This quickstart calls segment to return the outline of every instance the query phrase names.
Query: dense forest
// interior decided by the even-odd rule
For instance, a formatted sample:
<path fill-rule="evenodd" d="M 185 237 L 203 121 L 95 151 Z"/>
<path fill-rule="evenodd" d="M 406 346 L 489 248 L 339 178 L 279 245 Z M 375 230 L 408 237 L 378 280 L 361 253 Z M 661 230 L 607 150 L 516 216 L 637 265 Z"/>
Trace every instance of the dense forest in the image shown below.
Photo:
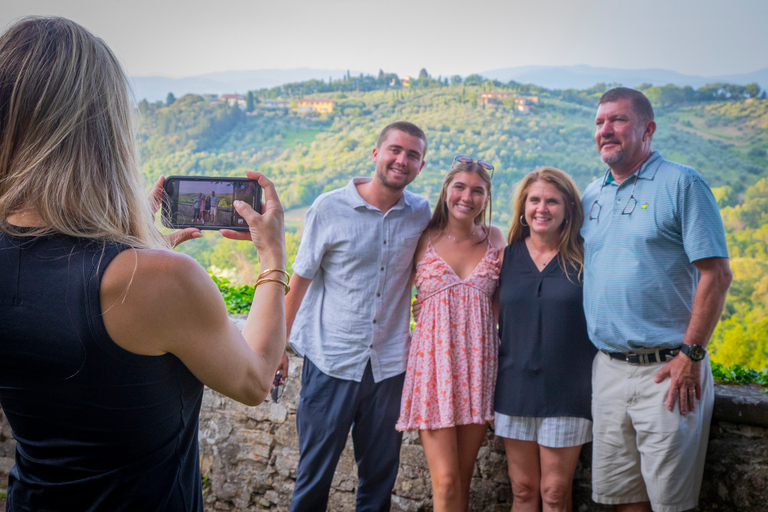
<path fill-rule="evenodd" d="M 600 84 L 588 90 L 547 90 L 536 86 L 486 81 L 480 76 L 433 78 L 424 70 L 406 88 L 396 75 L 380 72 L 378 76 L 362 76 L 327 82 L 317 80 L 248 92 L 246 110 L 202 96 L 190 95 L 160 103 L 139 102 L 141 122 L 139 139 L 145 174 L 150 181 L 162 174 L 243 176 L 245 169 L 259 169 L 274 181 L 285 207 L 289 260 L 294 258 L 300 240 L 303 212 L 319 193 L 345 185 L 351 177 L 372 174 L 371 152 L 380 128 L 395 120 L 410 120 L 423 128 L 429 138 L 426 167 L 409 189 L 435 201 L 443 176 L 455 155 L 462 154 L 494 163 L 493 222 L 506 231 L 510 218 L 510 201 L 515 184 L 529 171 L 546 164 L 570 172 L 581 189 L 605 171 L 594 147 L 593 122 L 597 98 L 612 85 Z M 768 368 L 768 100 L 756 85 L 713 84 L 696 90 L 690 88 L 641 86 L 655 106 L 658 126 L 653 147 L 666 157 L 700 170 L 713 188 L 724 218 L 735 277 L 723 316 L 710 344 L 714 360 L 727 365 L 740 364 L 757 369 Z M 227 240 L 208 232 L 203 239 L 189 242 L 180 248 L 213 272 L 236 282 L 253 282 L 257 269 L 252 246 Z M 264 100 L 279 98 L 294 106 L 297 99 L 312 97 L 335 100 L 333 114 L 298 114 L 295 108 L 270 108 Z M 485 91 L 509 92 L 508 96 L 489 106 L 479 100 Z M 522 112 L 515 98 L 527 98 L 528 112 Z"/>

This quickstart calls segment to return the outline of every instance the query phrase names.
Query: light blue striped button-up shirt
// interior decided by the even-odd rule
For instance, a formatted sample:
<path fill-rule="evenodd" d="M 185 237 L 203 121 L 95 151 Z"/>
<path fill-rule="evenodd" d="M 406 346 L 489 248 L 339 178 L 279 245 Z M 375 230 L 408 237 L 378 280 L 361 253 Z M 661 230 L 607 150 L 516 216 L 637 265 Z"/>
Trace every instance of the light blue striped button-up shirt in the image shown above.
<path fill-rule="evenodd" d="M 411 272 L 415 250 L 420 236 L 430 218 L 429 204 L 425 198 L 405 191 L 399 202 L 385 213 L 365 202 L 354 185 L 364 182 L 367 178 L 355 178 L 346 187 L 323 194 L 317 198 L 306 214 L 303 237 L 292 270 L 302 277 L 312 279 L 292 326 L 290 343 L 299 354 L 307 357 L 325 374 L 345 380 L 361 381 L 366 365 L 370 359 L 375 382 L 395 376 L 405 371 L 410 343 L 410 318 Z"/>
<path fill-rule="evenodd" d="M 723 224 L 715 198 L 701 175 L 693 169 L 665 159 L 656 151 L 637 172 L 619 184 L 611 179 L 594 181 L 586 188 L 582 200 L 585 218 L 581 231 L 585 250 L 584 291 L 584 306 L 590 338 L 598 349 L 614 352 L 626 352 L 640 348 L 671 348 L 681 345 L 691 314 L 699 273 L 693 262 L 702 258 L 728 256 Z M 633 208 L 630 195 L 637 201 Z M 597 199 L 600 206 L 592 208 Z"/>

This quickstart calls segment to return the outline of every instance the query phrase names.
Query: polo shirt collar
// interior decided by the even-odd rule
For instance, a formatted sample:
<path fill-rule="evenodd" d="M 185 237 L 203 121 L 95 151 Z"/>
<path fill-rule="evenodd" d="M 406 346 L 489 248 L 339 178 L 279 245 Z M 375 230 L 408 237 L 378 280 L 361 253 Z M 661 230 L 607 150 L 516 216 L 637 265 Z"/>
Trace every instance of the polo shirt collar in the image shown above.
<path fill-rule="evenodd" d="M 359 177 L 357 178 L 352 178 L 345 188 L 346 192 L 346 198 L 351 207 L 355 209 L 362 208 L 366 208 L 379 211 L 379 210 L 365 201 L 359 193 L 355 184 L 370 182 L 373 178 L 363 177 Z M 390 210 L 398 210 L 403 209 L 406 205 L 411 206 L 411 199 L 407 197 L 404 190 L 403 193 L 398 201 Z"/>
<path fill-rule="evenodd" d="M 640 169 L 628 177 L 626 181 L 637 173 L 638 179 L 644 179 L 653 180 L 658 169 L 664 159 L 662 155 L 657 151 L 654 151 L 650 157 L 643 164 Z M 605 183 L 606 185 L 614 182 L 615 180 L 612 174 L 609 171 Z"/>

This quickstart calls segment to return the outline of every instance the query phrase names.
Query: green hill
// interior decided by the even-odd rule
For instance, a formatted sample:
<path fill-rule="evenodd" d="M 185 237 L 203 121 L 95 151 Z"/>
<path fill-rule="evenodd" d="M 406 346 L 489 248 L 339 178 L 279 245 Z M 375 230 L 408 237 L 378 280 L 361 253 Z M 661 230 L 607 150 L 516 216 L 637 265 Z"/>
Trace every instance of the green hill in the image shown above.
<path fill-rule="evenodd" d="M 411 87 L 389 86 L 393 76 L 351 78 L 331 84 L 316 81 L 251 92 L 255 107 L 251 113 L 190 94 L 169 105 L 140 103 L 142 122 L 139 137 L 145 173 L 150 181 L 162 174 L 242 176 L 246 169 L 258 169 L 274 181 L 287 212 L 289 255 L 291 261 L 299 242 L 303 210 L 319 193 L 345 185 L 351 177 L 372 174 L 371 151 L 379 131 L 390 122 L 407 119 L 423 128 L 429 138 L 426 167 L 409 189 L 426 196 L 434 204 L 444 175 L 455 155 L 462 154 L 492 162 L 496 168 L 494 179 L 494 223 L 506 229 L 510 219 L 510 202 L 514 186 L 526 173 L 544 164 L 570 172 L 581 190 L 606 170 L 595 150 L 593 137 L 595 105 L 605 86 L 600 85 L 585 91 L 551 91 L 531 86 L 485 82 L 473 76 L 460 83 L 426 77 L 414 81 Z M 758 99 L 755 91 L 720 85 L 695 91 L 671 86 L 645 89 L 656 110 L 658 127 L 653 146 L 670 159 L 697 168 L 710 183 L 723 210 L 736 277 L 722 322 L 712 341 L 716 359 L 727 364 L 748 363 L 753 367 L 768 367 L 768 238 L 768 209 L 766 205 L 768 169 L 768 99 Z M 180 249 L 235 281 L 252 281 L 255 257 L 252 248 L 207 233 L 203 239 L 188 243 Z M 336 102 L 333 114 L 297 114 L 294 109 L 269 109 L 257 100 L 278 97 L 295 102 L 300 96 L 332 99 Z M 494 105 L 483 106 L 478 100 L 484 91 L 505 91 L 511 94 Z M 514 98 L 529 97 L 530 114 L 519 111 Z"/>

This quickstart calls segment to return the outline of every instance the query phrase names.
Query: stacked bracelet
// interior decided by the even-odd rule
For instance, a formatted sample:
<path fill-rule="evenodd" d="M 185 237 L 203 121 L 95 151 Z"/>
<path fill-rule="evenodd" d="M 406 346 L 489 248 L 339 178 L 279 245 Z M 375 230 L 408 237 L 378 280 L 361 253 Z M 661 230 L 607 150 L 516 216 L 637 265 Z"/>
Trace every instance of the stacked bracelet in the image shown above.
<path fill-rule="evenodd" d="M 286 279 L 287 280 L 288 280 L 290 276 L 289 276 L 288 272 L 282 269 L 274 268 L 269 268 L 271 269 L 267 269 L 260 273 L 257 279 L 257 282 L 262 278 L 270 273 L 275 272 L 279 272 L 285 275 Z"/>
<path fill-rule="evenodd" d="M 266 282 L 276 282 L 281 284 L 284 286 L 286 295 L 290 291 L 290 287 L 288 283 L 288 279 L 289 275 L 285 270 L 274 268 L 268 269 L 260 273 L 254 286 L 254 289 L 258 287 L 261 283 Z M 286 277 L 285 281 L 279 279 L 263 277 L 273 272 L 278 272 L 283 273 Z"/>
<path fill-rule="evenodd" d="M 285 292 L 286 296 L 289 291 L 290 291 L 290 287 L 288 283 L 283 281 L 279 279 L 269 278 L 262 278 L 258 280 L 257 281 L 254 286 L 254 289 L 264 282 L 274 282 L 282 284 L 285 288 Z"/>

